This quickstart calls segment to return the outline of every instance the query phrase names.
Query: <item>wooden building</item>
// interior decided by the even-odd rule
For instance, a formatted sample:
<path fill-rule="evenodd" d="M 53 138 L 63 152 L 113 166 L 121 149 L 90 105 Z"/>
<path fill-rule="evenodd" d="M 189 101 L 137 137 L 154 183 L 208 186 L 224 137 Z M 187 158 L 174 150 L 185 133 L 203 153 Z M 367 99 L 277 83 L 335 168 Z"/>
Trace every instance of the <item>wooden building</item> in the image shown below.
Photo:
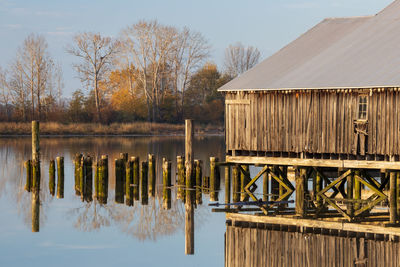
<path fill-rule="evenodd" d="M 330 18 L 324 20 L 288 45 L 250 70 L 218 89 L 225 94 L 226 113 L 225 114 L 227 162 L 258 164 L 272 164 L 276 161 L 283 164 L 348 167 L 400 169 L 400 11 L 400 1 L 396 0 L 381 12 L 372 16 L 345 18 Z"/>

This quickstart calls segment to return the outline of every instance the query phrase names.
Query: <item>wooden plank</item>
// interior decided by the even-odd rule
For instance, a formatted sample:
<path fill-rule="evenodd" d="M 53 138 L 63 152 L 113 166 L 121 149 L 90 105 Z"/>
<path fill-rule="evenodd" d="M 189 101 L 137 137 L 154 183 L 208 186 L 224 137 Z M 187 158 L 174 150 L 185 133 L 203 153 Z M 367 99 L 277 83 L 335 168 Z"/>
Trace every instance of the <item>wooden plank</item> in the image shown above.
<path fill-rule="evenodd" d="M 354 223 L 340 222 L 336 222 L 319 220 L 303 219 L 296 218 L 280 217 L 260 216 L 244 214 L 232 213 L 226 213 L 226 220 L 239 221 L 243 221 L 257 223 L 263 223 L 281 225 L 289 225 L 298 226 L 319 228 L 340 230 L 345 231 L 360 232 L 380 234 L 387 234 L 391 235 L 400 236 L 400 228 L 394 227 L 385 227 L 374 225 L 358 224 Z"/>
<path fill-rule="evenodd" d="M 319 159 L 308 159 L 294 158 L 272 157 L 260 157 L 238 156 L 226 156 L 226 161 L 230 163 L 255 164 L 269 164 L 274 165 L 297 166 L 324 167 L 352 168 L 375 169 L 381 169 L 400 170 L 400 162 L 376 161 L 370 161 L 364 160 L 360 161 L 354 160 L 341 160 Z"/>
<path fill-rule="evenodd" d="M 250 105 L 250 99 L 227 99 L 229 100 L 225 100 L 225 104 L 228 105 L 234 104 L 235 105 L 245 104 L 246 105 Z"/>

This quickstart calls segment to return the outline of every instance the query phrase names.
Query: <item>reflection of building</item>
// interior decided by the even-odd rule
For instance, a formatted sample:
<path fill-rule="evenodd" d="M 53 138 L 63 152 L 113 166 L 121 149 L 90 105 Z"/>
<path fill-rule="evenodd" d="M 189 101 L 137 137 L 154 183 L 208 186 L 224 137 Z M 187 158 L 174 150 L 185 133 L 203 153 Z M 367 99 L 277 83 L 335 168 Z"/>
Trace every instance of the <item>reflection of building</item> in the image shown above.
<path fill-rule="evenodd" d="M 225 94 L 226 113 L 226 160 L 229 164 L 256 165 L 264 167 L 253 182 L 247 170 L 239 168 L 242 174 L 248 178 L 241 188 L 256 201 L 253 184 L 264 174 L 268 175 L 264 184 L 264 200 L 282 201 L 287 199 L 296 191 L 296 216 L 303 217 L 312 214 L 317 217 L 329 209 L 334 209 L 337 215 L 351 221 L 357 218 L 364 218 L 375 205 L 388 199 L 390 205 L 390 222 L 395 223 L 400 215 L 400 189 L 396 189 L 396 183 L 400 184 L 400 112 L 396 112 L 400 107 L 400 51 L 398 47 L 400 39 L 400 0 L 396 1 L 375 16 L 326 19 L 288 45 L 247 72 L 218 89 Z M 296 186 L 292 186 L 287 176 L 287 166 L 296 168 L 295 174 Z M 278 213 L 275 205 L 265 205 L 262 209 L 265 214 Z M 361 183 L 374 194 L 370 197 L 362 194 Z M 379 179 L 372 177 L 381 170 L 386 170 Z M 313 181 L 313 188 L 308 188 L 308 180 Z M 390 193 L 383 189 L 390 183 Z"/>
<path fill-rule="evenodd" d="M 246 266 L 294 266 L 298 267 L 309 266 L 398 266 L 399 262 L 398 260 L 399 242 L 388 241 L 385 235 L 373 234 L 367 234 L 355 236 L 348 232 L 344 231 L 327 230 L 314 228 L 310 229 L 305 229 L 302 233 L 297 231 L 295 226 L 291 227 L 286 226 L 276 227 L 269 225 L 260 224 L 256 225 L 243 224 L 238 226 L 227 225 L 225 240 L 225 267 Z M 310 234 L 310 230 L 315 234 Z"/>

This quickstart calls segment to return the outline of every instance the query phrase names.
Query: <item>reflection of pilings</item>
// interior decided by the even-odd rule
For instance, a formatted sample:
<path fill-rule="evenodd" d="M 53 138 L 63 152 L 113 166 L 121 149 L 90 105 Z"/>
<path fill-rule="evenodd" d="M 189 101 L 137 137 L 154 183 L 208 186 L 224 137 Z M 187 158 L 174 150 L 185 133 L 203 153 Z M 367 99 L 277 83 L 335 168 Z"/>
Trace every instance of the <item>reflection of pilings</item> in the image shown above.
<path fill-rule="evenodd" d="M 57 198 L 64 198 L 64 157 L 58 157 L 56 158 L 57 164 Z"/>
<path fill-rule="evenodd" d="M 32 232 L 39 232 L 40 216 L 40 203 L 39 190 L 33 190 L 32 195 Z"/>
<path fill-rule="evenodd" d="M 147 205 L 148 203 L 148 163 L 146 162 L 142 162 L 141 165 L 140 185 L 141 187 L 141 204 L 143 205 Z"/>
<path fill-rule="evenodd" d="M 25 189 L 27 192 L 31 192 L 32 182 L 32 162 L 31 160 L 27 160 L 24 164 L 24 165 L 26 169 L 26 182 Z"/>
<path fill-rule="evenodd" d="M 84 163 L 85 173 L 85 187 L 84 200 L 86 200 L 88 202 L 92 201 L 93 189 L 93 177 L 92 158 L 89 156 L 88 155 L 85 159 Z"/>
<path fill-rule="evenodd" d="M 182 200 L 184 199 L 184 195 L 185 177 L 185 173 L 184 158 L 181 156 L 177 156 L 177 174 L 178 176 L 177 180 L 178 184 L 177 193 L 177 199 L 181 199 Z"/>
<path fill-rule="evenodd" d="M 74 160 L 74 164 L 75 170 L 74 169 L 75 179 L 75 193 L 77 196 L 81 195 L 80 184 L 80 172 L 81 162 L 82 154 L 78 153 L 75 156 Z"/>
<path fill-rule="evenodd" d="M 131 158 L 126 164 L 126 181 L 125 190 L 126 188 L 125 197 L 125 202 L 127 206 L 133 206 L 134 201 L 133 192 L 133 162 Z"/>
<path fill-rule="evenodd" d="M 49 164 L 49 191 L 52 196 L 56 195 L 55 194 L 55 161 L 52 159 Z"/>
<path fill-rule="evenodd" d="M 171 209 L 171 166 L 171 162 L 163 158 L 163 209 Z"/>
<path fill-rule="evenodd" d="M 148 178 L 149 182 L 148 186 L 149 196 L 154 198 L 155 194 L 156 174 L 156 163 L 155 158 L 153 154 L 149 154 L 148 157 Z"/>
<path fill-rule="evenodd" d="M 194 254 L 194 205 L 192 204 L 187 204 L 186 202 L 185 207 L 185 254 L 190 255 Z"/>
<path fill-rule="evenodd" d="M 195 174 L 196 192 L 196 204 L 202 204 L 202 165 L 202 161 L 200 160 L 196 160 L 194 161 L 195 169 Z"/>
<path fill-rule="evenodd" d="M 119 159 L 115 159 L 115 202 L 118 203 L 124 203 L 124 178 L 123 180 L 124 172 L 124 159 L 120 158 Z"/>
<path fill-rule="evenodd" d="M 133 162 L 133 192 L 134 200 L 139 200 L 139 157 L 131 157 L 131 159 Z"/>

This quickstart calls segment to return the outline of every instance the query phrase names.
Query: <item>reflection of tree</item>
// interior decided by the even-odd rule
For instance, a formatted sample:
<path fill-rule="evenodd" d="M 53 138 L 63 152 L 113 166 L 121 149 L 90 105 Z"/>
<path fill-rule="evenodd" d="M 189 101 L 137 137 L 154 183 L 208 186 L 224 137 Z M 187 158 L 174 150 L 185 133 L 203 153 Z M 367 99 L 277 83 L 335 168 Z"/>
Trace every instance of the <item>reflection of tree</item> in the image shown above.
<path fill-rule="evenodd" d="M 110 226 L 109 211 L 109 207 L 105 205 L 100 204 L 95 200 L 90 202 L 84 203 L 84 205 L 80 207 L 76 208 L 72 208 L 68 213 L 68 217 L 73 216 L 77 217 L 74 227 L 75 227 L 83 231 L 88 231 L 97 230 L 104 226 Z"/>
<path fill-rule="evenodd" d="M 184 229 L 185 212 L 183 202 L 174 199 L 170 210 L 164 210 L 162 207 L 162 197 L 151 198 L 149 205 L 143 206 L 138 202 L 132 207 L 121 204 L 117 204 L 113 201 L 109 201 L 109 204 L 105 205 L 99 204 L 95 201 L 87 203 L 80 207 L 71 209 L 68 213 L 69 217 L 76 217 L 74 226 L 78 229 L 84 231 L 89 231 L 98 230 L 102 227 L 109 226 L 114 223 L 125 233 L 140 240 L 151 240 L 155 241 L 159 238 L 163 236 L 171 235 L 180 230 Z M 206 219 L 208 209 L 200 206 L 196 210 L 196 227 L 200 226 Z"/>

